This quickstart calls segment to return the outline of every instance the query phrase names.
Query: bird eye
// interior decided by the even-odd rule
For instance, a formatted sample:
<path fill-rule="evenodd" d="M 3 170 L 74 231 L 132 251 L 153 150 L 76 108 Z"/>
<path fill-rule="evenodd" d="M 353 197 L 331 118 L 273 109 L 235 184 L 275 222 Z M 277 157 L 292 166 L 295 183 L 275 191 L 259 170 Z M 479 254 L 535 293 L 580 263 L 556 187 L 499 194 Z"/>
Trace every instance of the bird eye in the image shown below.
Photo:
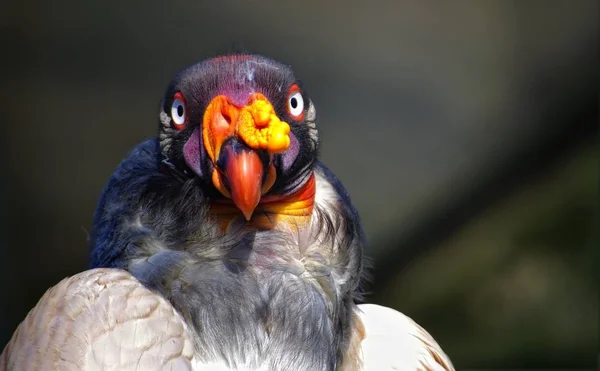
<path fill-rule="evenodd" d="M 171 108 L 171 113 L 172 121 L 174 128 L 178 130 L 182 130 L 186 126 L 187 122 L 187 113 L 186 104 L 185 100 L 183 96 L 180 92 L 177 92 L 174 97 L 174 99 Z"/>
<path fill-rule="evenodd" d="M 304 103 L 303 98 L 299 89 L 297 85 L 293 85 L 289 92 L 287 106 L 289 114 L 294 118 L 298 120 L 302 120 L 304 113 Z"/>

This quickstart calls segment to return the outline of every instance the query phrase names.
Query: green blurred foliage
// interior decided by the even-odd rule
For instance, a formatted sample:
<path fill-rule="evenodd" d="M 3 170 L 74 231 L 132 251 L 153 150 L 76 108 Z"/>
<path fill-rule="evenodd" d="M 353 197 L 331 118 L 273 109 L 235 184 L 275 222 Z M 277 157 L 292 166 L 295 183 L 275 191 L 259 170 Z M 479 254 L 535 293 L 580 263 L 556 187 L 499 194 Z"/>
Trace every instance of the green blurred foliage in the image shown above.
<path fill-rule="evenodd" d="M 516 364 L 526 367 L 593 367 L 598 349 L 598 289 L 597 285 L 598 231 L 597 207 L 598 203 L 598 150 L 594 144 L 571 154 L 538 179 L 501 200 L 452 235 L 449 239 L 429 253 L 421 256 L 407 270 L 400 272 L 375 298 L 381 302 L 400 309 L 431 330 L 459 368 L 480 368 L 491 369 Z"/>

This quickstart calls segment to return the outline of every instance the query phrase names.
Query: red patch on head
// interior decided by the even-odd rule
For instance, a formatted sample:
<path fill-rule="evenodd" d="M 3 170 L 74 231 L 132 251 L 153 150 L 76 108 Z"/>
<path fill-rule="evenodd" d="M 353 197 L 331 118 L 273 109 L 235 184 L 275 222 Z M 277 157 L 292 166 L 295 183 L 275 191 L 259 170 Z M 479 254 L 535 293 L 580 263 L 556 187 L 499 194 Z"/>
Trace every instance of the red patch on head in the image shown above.
<path fill-rule="evenodd" d="M 209 60 L 213 63 L 228 62 L 232 62 L 237 61 L 246 60 L 251 58 L 251 55 L 239 54 L 231 54 L 233 55 L 228 55 L 218 56 L 211 59 Z"/>

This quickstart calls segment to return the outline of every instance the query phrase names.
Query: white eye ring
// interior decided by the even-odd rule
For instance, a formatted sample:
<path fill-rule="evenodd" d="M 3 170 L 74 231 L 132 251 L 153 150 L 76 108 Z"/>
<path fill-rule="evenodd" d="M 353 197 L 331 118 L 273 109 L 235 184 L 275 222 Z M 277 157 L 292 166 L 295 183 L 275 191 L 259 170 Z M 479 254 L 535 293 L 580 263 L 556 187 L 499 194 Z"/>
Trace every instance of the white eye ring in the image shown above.
<path fill-rule="evenodd" d="M 296 90 L 291 92 L 288 98 L 288 110 L 291 116 L 297 118 L 301 118 L 303 114 L 304 108 L 304 103 L 303 98 L 300 92 Z"/>
<path fill-rule="evenodd" d="M 186 105 L 184 99 L 179 92 L 175 97 L 172 104 L 171 111 L 171 116 L 173 123 L 174 127 L 179 130 L 183 129 L 187 122 L 187 118 Z"/>

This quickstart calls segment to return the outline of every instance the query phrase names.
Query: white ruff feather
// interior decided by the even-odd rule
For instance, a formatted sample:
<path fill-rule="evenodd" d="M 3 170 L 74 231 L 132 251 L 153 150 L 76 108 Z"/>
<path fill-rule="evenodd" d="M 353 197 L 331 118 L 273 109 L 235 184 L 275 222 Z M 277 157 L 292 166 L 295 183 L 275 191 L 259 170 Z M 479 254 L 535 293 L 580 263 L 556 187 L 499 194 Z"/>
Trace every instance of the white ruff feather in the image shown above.
<path fill-rule="evenodd" d="M 64 280 L 47 292 L 21 324 L 0 356 L 0 370 L 33 370 L 62 371 L 119 370 L 124 371 L 145 370 L 149 371 L 158 370 L 231 371 L 223 365 L 202 363 L 194 352 L 188 327 L 168 302 L 146 288 L 127 272 L 114 269 L 93 269 Z M 392 309 L 372 304 L 359 305 L 359 316 L 365 327 L 365 338 L 360 345 L 364 371 L 409 370 L 454 370 L 451 362 L 431 336 L 410 318 Z"/>

